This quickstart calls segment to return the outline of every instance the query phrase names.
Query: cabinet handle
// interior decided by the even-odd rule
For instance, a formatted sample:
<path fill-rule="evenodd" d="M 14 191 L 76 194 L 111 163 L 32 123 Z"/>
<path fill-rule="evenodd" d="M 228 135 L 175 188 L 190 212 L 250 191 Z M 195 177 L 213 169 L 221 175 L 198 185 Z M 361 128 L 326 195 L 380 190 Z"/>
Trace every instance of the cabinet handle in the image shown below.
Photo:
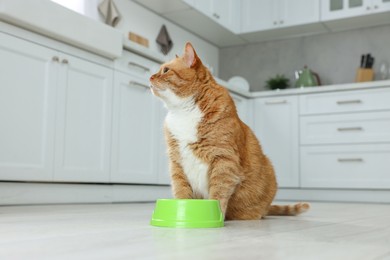
<path fill-rule="evenodd" d="M 368 10 L 372 9 L 368 6 L 365 8 Z"/>
<path fill-rule="evenodd" d="M 281 19 L 279 23 L 282 24 L 285 22 L 282 20 Z"/>
<path fill-rule="evenodd" d="M 378 5 L 374 5 L 374 9 L 378 9 Z"/>
<path fill-rule="evenodd" d="M 277 21 L 274 21 L 273 24 L 276 25 L 277 25 Z"/>
<path fill-rule="evenodd" d="M 277 100 L 273 101 L 265 101 L 265 104 L 268 105 L 282 104 L 286 104 L 287 102 L 287 100 Z"/>
<path fill-rule="evenodd" d="M 363 162 L 363 159 L 361 158 L 338 158 L 338 162 L 342 163 L 347 162 Z"/>
<path fill-rule="evenodd" d="M 52 61 L 55 62 L 59 62 L 59 57 L 58 56 L 54 56 L 53 58 L 52 56 Z"/>
<path fill-rule="evenodd" d="M 361 131 L 364 129 L 361 127 L 347 127 L 343 128 L 338 128 L 336 129 L 340 132 L 347 131 Z"/>
<path fill-rule="evenodd" d="M 150 69 L 147 67 L 134 62 L 129 62 L 128 65 L 130 66 L 134 66 L 142 69 L 146 72 L 150 72 Z"/>
<path fill-rule="evenodd" d="M 363 102 L 360 100 L 344 100 L 342 101 L 337 101 L 338 106 L 339 105 L 350 104 L 359 104 Z"/>
<path fill-rule="evenodd" d="M 64 64 L 69 64 L 69 61 L 67 59 L 63 59 L 62 62 Z"/>
<path fill-rule="evenodd" d="M 147 85 L 134 81 L 130 81 L 129 84 L 130 85 L 131 85 L 144 88 L 147 89 L 151 88 Z"/>
<path fill-rule="evenodd" d="M 221 18 L 220 17 L 217 13 L 213 13 L 213 17 L 215 17 L 217 19 Z"/>

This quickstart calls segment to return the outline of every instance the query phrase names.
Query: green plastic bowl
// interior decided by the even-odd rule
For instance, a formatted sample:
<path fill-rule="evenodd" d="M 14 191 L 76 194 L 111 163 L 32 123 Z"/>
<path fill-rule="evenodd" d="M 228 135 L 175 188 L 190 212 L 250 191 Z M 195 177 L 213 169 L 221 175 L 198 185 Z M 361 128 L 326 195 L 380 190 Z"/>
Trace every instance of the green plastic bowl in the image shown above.
<path fill-rule="evenodd" d="M 220 208 L 219 200 L 184 199 L 158 199 L 151 220 L 151 226 L 166 227 L 195 228 L 215 228 L 224 226 L 224 218 Z"/>

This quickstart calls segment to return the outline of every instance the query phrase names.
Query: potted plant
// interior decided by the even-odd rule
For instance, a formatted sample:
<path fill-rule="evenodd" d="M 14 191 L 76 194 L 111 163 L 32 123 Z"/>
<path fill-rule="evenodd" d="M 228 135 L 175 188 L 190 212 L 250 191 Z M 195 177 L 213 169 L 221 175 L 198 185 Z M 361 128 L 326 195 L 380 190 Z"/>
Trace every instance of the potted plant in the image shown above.
<path fill-rule="evenodd" d="M 288 78 L 287 78 L 282 74 L 276 74 L 276 76 L 268 79 L 266 82 L 266 87 L 272 90 L 280 89 L 284 89 L 288 88 L 290 83 Z"/>

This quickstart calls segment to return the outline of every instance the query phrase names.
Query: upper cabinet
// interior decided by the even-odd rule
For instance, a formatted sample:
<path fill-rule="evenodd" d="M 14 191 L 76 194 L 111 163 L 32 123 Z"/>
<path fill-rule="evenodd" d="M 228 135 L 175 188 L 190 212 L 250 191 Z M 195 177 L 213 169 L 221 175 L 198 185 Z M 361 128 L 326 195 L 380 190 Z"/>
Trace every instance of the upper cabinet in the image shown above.
<path fill-rule="evenodd" d="M 321 21 L 332 31 L 339 31 L 358 28 L 388 24 L 390 23 L 390 17 L 389 13 L 390 9 L 390 0 L 321 0 Z"/>
<path fill-rule="evenodd" d="M 241 0 L 241 33 L 245 33 L 268 30 L 312 23 L 318 23 L 320 20 L 320 0 L 297 0 L 293 1 L 285 0 Z"/>
<path fill-rule="evenodd" d="M 321 11 L 322 20 L 324 21 L 347 18 L 366 15 L 390 11 L 390 0 L 324 0 L 320 3 L 322 4 Z"/>
<path fill-rule="evenodd" d="M 303 36 L 315 34 L 359 28 L 386 24 L 390 24 L 390 0 L 164 0 L 132 0 L 156 13 L 219 47 L 225 47 L 244 44 Z"/>
<path fill-rule="evenodd" d="M 240 29 L 240 1 L 234 0 L 198 0 L 196 1 L 184 1 L 188 4 L 197 10 L 201 12 L 219 24 L 223 26 L 229 30 L 235 33 L 239 33 Z"/>

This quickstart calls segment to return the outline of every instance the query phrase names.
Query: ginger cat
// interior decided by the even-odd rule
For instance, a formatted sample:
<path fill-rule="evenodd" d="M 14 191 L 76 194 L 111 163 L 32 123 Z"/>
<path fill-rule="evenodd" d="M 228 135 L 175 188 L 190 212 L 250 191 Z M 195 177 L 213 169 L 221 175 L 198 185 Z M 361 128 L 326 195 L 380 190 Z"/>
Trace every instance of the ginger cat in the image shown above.
<path fill-rule="evenodd" d="M 170 162 L 170 166 L 173 194 L 176 199 L 215 199 L 220 201 L 221 208 L 226 220 L 249 220 L 260 219 L 267 215 L 295 215 L 307 210 L 310 206 L 305 203 L 283 206 L 271 205 L 277 190 L 277 185 L 273 166 L 268 158 L 264 154 L 257 139 L 249 127 L 239 119 L 233 100 L 226 89 L 218 85 L 207 68 L 202 63 L 191 44 L 186 43 L 183 57 L 178 57 L 167 63 L 163 64 L 158 72 L 150 77 L 152 93 L 163 101 L 168 111 L 164 128 Z"/>

